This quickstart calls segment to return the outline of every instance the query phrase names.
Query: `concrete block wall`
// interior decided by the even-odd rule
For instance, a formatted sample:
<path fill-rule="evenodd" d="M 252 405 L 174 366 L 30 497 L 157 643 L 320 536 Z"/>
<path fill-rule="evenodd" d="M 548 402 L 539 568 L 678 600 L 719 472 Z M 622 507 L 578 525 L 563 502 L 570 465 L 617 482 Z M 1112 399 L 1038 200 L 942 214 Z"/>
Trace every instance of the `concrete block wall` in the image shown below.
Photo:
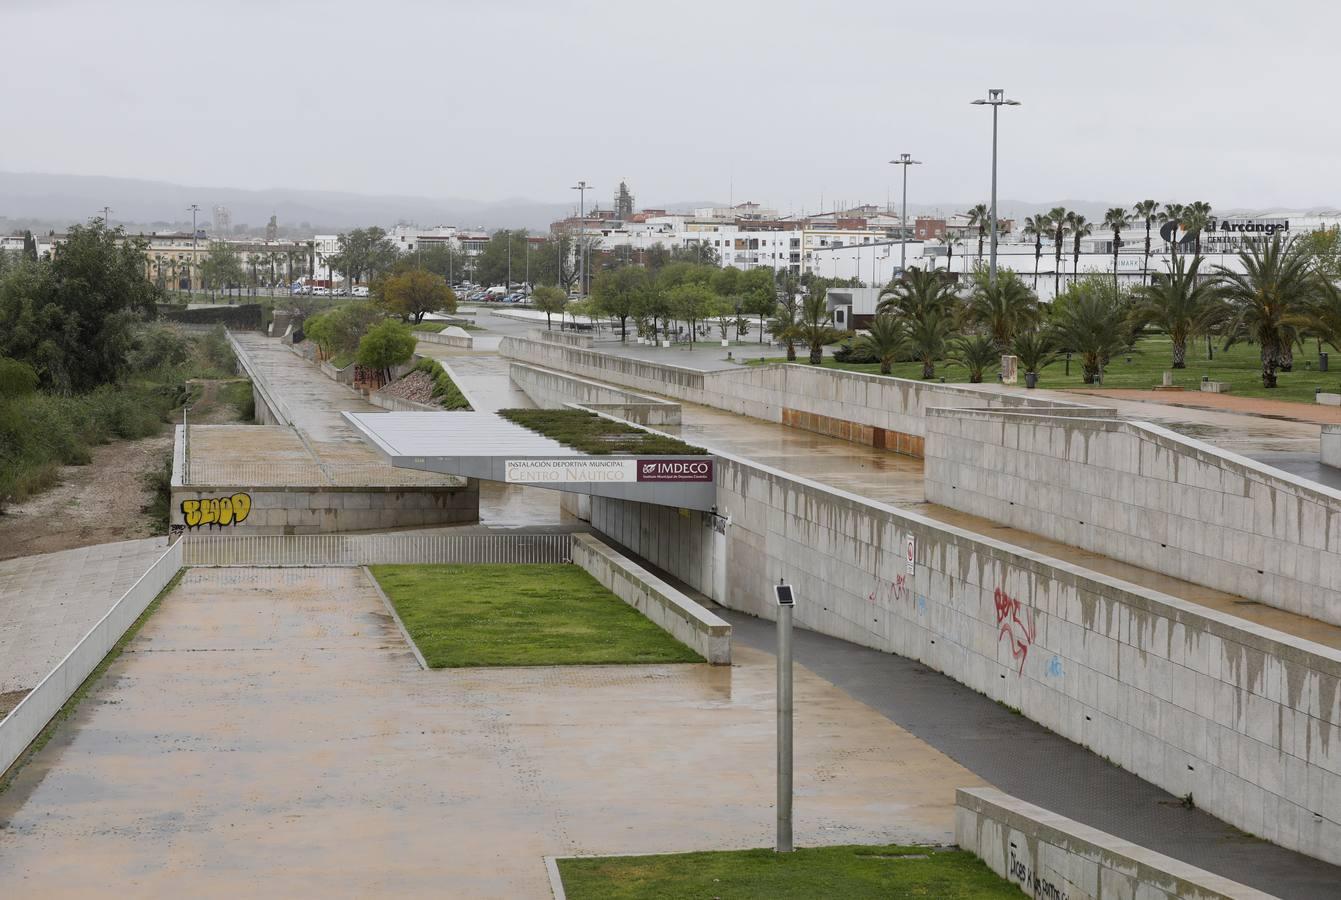
<path fill-rule="evenodd" d="M 433 332 L 413 331 L 414 337 L 419 341 L 444 345 L 462 349 L 471 349 L 473 345 L 473 339 L 470 333 L 464 329 L 456 326 L 449 326 L 440 332 Z"/>
<path fill-rule="evenodd" d="M 987 787 L 956 791 L 955 830 L 957 845 L 981 858 L 998 876 L 1019 886 L 1024 893 L 1034 897 L 1073 900 L 1119 900 L 1124 897 L 1157 900 L 1272 900 L 1270 895 L 1113 836 Z"/>
<path fill-rule="evenodd" d="M 919 660 L 1124 767 L 1176 796 L 1193 795 L 1197 805 L 1248 833 L 1341 864 L 1341 652 L 1321 646 L 827 486 L 721 453 L 717 455 L 717 515 L 593 497 L 592 527 L 731 608 L 772 618 L 771 587 L 783 576 L 796 587 L 798 625 Z"/>
<path fill-rule="evenodd" d="M 648 395 L 640 394 L 590 380 L 513 361 L 509 368 L 510 379 L 539 407 L 547 409 L 559 409 L 574 403 L 590 408 L 598 408 L 613 415 L 646 425 L 677 425 L 681 423 L 681 405 Z"/>
<path fill-rule="evenodd" d="M 239 534 L 310 534 L 378 530 L 405 527 L 477 523 L 479 518 L 479 482 L 471 480 L 464 486 L 362 486 L 356 487 L 326 486 L 275 487 L 223 486 L 173 486 L 171 494 L 170 523 L 171 529 L 192 532 Z M 184 501 L 228 497 L 240 493 L 246 494 L 250 501 L 249 513 L 242 522 L 225 526 L 209 525 L 187 528 L 182 506 Z"/>
<path fill-rule="evenodd" d="M 1147 423 L 988 410 L 932 410 L 927 417 L 925 488 L 928 501 L 991 519 L 1152 570 L 1334 624 L 1341 623 L 1341 493 Z"/>
<path fill-rule="evenodd" d="M 636 609 L 676 639 L 694 650 L 710 663 L 716 665 L 731 665 L 731 625 L 664 581 L 622 555 L 592 535 L 578 533 L 572 536 L 572 561 L 617 596 Z"/>
<path fill-rule="evenodd" d="M 530 338 L 508 337 L 500 342 L 501 355 L 553 370 L 649 392 L 917 456 L 921 456 L 926 409 L 934 407 L 1085 408 L 1082 404 L 1035 400 L 1029 395 L 988 391 L 794 364 L 752 366 L 709 372 L 614 355 L 564 344 L 535 334 Z"/>
<path fill-rule="evenodd" d="M 1328 466 L 1341 467 L 1341 425 L 1323 425 L 1321 429 L 1320 442 L 1320 461 Z"/>

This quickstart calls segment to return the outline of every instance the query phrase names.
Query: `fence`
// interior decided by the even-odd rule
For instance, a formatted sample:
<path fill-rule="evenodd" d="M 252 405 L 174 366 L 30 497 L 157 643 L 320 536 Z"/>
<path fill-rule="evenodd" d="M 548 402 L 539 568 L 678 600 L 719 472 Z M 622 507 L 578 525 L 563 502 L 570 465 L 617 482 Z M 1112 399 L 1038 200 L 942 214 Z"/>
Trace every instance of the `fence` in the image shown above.
<path fill-rule="evenodd" d="M 182 567 L 183 544 L 179 541 L 168 549 L 129 589 L 37 686 L 0 723 L 0 774 L 9 769 L 94 670 L 135 621 Z"/>
<path fill-rule="evenodd" d="M 568 562 L 571 558 L 571 536 L 567 534 L 510 534 L 432 535 L 401 533 L 386 534 L 240 535 L 188 535 L 180 542 L 185 546 L 183 564 L 189 566 L 343 566 L 412 563 L 434 564 L 549 563 Z"/>

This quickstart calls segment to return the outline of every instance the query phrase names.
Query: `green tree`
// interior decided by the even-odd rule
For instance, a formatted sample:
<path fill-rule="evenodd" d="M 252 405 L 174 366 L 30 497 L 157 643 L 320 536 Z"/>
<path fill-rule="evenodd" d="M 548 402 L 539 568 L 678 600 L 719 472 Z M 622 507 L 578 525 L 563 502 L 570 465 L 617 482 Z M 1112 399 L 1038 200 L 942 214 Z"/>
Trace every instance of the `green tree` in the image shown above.
<path fill-rule="evenodd" d="M 520 284 L 524 280 L 528 245 L 528 232 L 520 229 L 502 229 L 494 233 L 475 260 L 475 277 L 483 286 Z M 532 262 L 539 272 L 538 259 L 542 260 L 549 254 L 542 250 L 532 252 Z"/>
<path fill-rule="evenodd" d="M 1067 229 L 1073 237 L 1073 269 L 1072 280 L 1073 284 L 1079 277 L 1079 269 L 1080 245 L 1083 238 L 1092 234 L 1092 226 L 1083 215 L 1075 212 L 1068 213 Z"/>
<path fill-rule="evenodd" d="M 1194 243 L 1194 255 L 1200 258 L 1202 234 L 1205 229 L 1211 226 L 1212 222 L 1211 214 L 1212 208 L 1210 203 L 1202 201 L 1194 201 L 1186 206 L 1184 212 L 1183 226 L 1187 233 L 1192 235 Z"/>
<path fill-rule="evenodd" d="M 1154 200 L 1142 200 L 1133 205 L 1134 220 L 1144 223 L 1145 232 L 1143 266 L 1143 283 L 1149 270 L 1149 259 L 1151 251 L 1151 227 L 1157 216 L 1160 204 Z"/>
<path fill-rule="evenodd" d="M 551 285 L 542 285 L 534 289 L 531 298 L 533 308 L 545 312 L 547 317 L 547 329 L 552 330 L 552 315 L 557 313 L 562 315 L 568 303 L 567 293 L 558 287 Z"/>
<path fill-rule="evenodd" d="M 207 254 L 200 265 L 201 273 L 207 287 L 213 296 L 219 289 L 227 290 L 235 286 L 240 286 L 245 277 L 241 256 L 233 245 L 220 241 L 210 243 Z"/>
<path fill-rule="evenodd" d="M 627 319 L 634 314 L 649 279 L 649 273 L 640 266 L 631 265 L 603 272 L 595 280 L 592 290 L 592 297 L 597 313 L 619 321 L 621 341 L 627 341 Z"/>
<path fill-rule="evenodd" d="M 1093 384 L 1111 357 L 1124 351 L 1130 344 L 1129 309 L 1125 297 L 1105 278 L 1086 278 L 1072 285 L 1053 305 L 1051 320 L 1052 331 L 1059 348 L 1081 355 L 1082 379 L 1085 384 Z"/>
<path fill-rule="evenodd" d="M 691 348 L 694 342 L 697 323 L 711 316 L 718 298 L 711 288 L 701 282 L 687 281 L 668 289 L 669 300 L 674 317 L 688 323 L 689 327 Z"/>
<path fill-rule="evenodd" d="M 787 361 L 795 362 L 797 358 L 795 343 L 799 340 L 801 316 L 801 305 L 798 294 L 793 290 L 787 290 L 776 307 L 775 314 L 769 323 L 769 328 L 774 338 L 784 343 Z"/>
<path fill-rule="evenodd" d="M 0 401 L 27 396 L 36 391 L 39 383 L 38 375 L 30 365 L 22 361 L 0 357 Z"/>
<path fill-rule="evenodd" d="M 382 279 L 378 284 L 378 299 L 388 311 L 416 324 L 421 322 L 426 314 L 433 312 L 455 313 L 457 306 L 457 297 L 441 275 L 418 269 L 412 269 Z"/>
<path fill-rule="evenodd" d="M 359 341 L 356 360 L 359 365 L 377 373 L 379 381 L 384 384 L 389 380 L 391 369 L 412 360 L 417 341 L 407 325 L 387 318 L 371 328 Z"/>
<path fill-rule="evenodd" d="M 1073 214 L 1063 207 L 1055 207 L 1047 214 L 1048 220 L 1051 224 L 1052 236 L 1054 243 L 1055 262 L 1054 279 L 1054 298 L 1060 294 L 1060 277 L 1062 266 L 1062 255 L 1065 238 L 1071 217 Z"/>
<path fill-rule="evenodd" d="M 970 383 L 982 383 L 984 371 L 1000 360 L 1001 349 L 991 336 L 983 334 L 955 337 L 950 342 L 949 360 L 954 363 L 963 367 L 968 371 Z"/>
<path fill-rule="evenodd" d="M 935 377 L 935 362 L 945 357 L 954 328 L 953 316 L 945 307 L 932 305 L 921 309 L 907 318 L 906 325 L 911 355 L 922 363 L 922 379 L 931 379 Z"/>
<path fill-rule="evenodd" d="M 968 226 L 977 228 L 978 237 L 977 258 L 980 265 L 983 253 L 983 245 L 987 230 L 990 225 L 991 216 L 988 204 L 980 203 L 970 209 L 967 213 Z"/>
<path fill-rule="evenodd" d="M 881 375 L 891 374 L 892 364 L 902 356 L 908 355 L 909 345 L 907 334 L 901 320 L 891 311 L 875 315 L 867 333 L 860 335 L 854 343 L 854 348 L 864 351 L 879 360 Z"/>
<path fill-rule="evenodd" d="M 718 267 L 720 263 L 720 256 L 717 250 L 705 240 L 688 241 L 685 245 L 671 248 L 669 255 L 669 262 L 686 262 L 713 267 Z"/>
<path fill-rule="evenodd" d="M 1028 374 L 1038 375 L 1044 368 L 1055 360 L 1055 338 L 1051 333 L 1041 330 L 1021 331 L 1016 335 L 1011 347 L 1011 354 L 1016 357 L 1019 365 Z"/>
<path fill-rule="evenodd" d="M 1163 224 L 1171 223 L 1175 226 L 1180 226 L 1186 216 L 1186 208 L 1183 204 L 1173 203 L 1166 203 L 1156 217 Z M 1179 242 L 1177 232 L 1177 227 L 1175 227 L 1170 244 L 1173 259 L 1177 259 Z"/>
<path fill-rule="evenodd" d="M 1008 269 L 999 271 L 995 284 L 986 271 L 979 269 L 973 274 L 973 285 L 967 308 L 968 319 L 985 328 L 1000 352 L 1010 346 L 1015 334 L 1020 330 L 1032 328 L 1037 324 L 1040 315 L 1037 299 L 1016 273 Z"/>
<path fill-rule="evenodd" d="M 771 270 L 763 268 L 755 268 L 744 273 L 737 286 L 741 299 L 740 309 L 743 314 L 757 316 L 759 320 L 759 342 L 762 343 L 765 319 L 773 315 L 778 304 L 776 281 Z"/>
<path fill-rule="evenodd" d="M 839 339 L 842 335 L 832 325 L 833 318 L 824 293 L 811 292 L 807 294 L 801 305 L 799 322 L 797 323 L 799 339 L 807 343 L 809 354 L 809 364 L 818 366 L 822 364 L 824 345 Z"/>
<path fill-rule="evenodd" d="M 1298 339 L 1300 329 L 1313 321 L 1311 314 L 1326 296 L 1325 289 L 1312 265 L 1312 259 L 1305 245 L 1293 238 L 1285 239 L 1278 232 L 1267 241 L 1250 243 L 1238 256 L 1241 272 L 1217 266 L 1216 285 L 1231 309 L 1226 334 L 1226 349 L 1239 341 L 1256 344 L 1260 347 L 1261 375 L 1264 388 L 1277 388 L 1277 373 Z"/>
<path fill-rule="evenodd" d="M 1225 306 L 1219 297 L 1217 286 L 1197 275 L 1203 258 L 1196 256 L 1188 267 L 1185 258 L 1174 259 L 1168 273 L 1154 273 L 1151 284 L 1137 288 L 1134 313 L 1142 323 L 1153 323 L 1170 336 L 1172 344 L 1172 369 L 1183 369 L 1186 365 L 1186 350 L 1189 339 L 1197 334 L 1206 333 L 1224 318 Z"/>
<path fill-rule="evenodd" d="M 1026 218 L 1022 229 L 1024 237 L 1034 237 L 1035 259 L 1033 289 L 1037 292 L 1037 283 L 1042 250 L 1042 241 L 1044 237 L 1052 235 L 1052 221 L 1047 214 L 1037 214 Z"/>
<path fill-rule="evenodd" d="M 1124 207 L 1114 207 L 1106 211 L 1103 223 L 1103 228 L 1113 231 L 1113 275 L 1115 286 L 1118 282 L 1118 264 L 1119 250 L 1122 244 L 1121 233 L 1131 222 L 1130 216 Z"/>
<path fill-rule="evenodd" d="M 892 311 L 908 317 L 916 317 L 925 311 L 934 309 L 949 314 L 959 303 L 955 284 L 939 271 L 910 267 L 904 274 L 891 282 L 877 307 L 877 312 Z"/>

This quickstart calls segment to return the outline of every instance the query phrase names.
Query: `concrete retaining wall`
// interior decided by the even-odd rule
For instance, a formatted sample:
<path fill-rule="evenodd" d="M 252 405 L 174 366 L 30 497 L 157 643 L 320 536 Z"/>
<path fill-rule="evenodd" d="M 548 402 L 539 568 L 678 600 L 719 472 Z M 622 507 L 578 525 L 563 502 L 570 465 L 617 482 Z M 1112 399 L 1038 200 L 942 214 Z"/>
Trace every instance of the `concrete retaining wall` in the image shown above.
<path fill-rule="evenodd" d="M 369 394 L 367 399 L 371 404 L 390 411 L 410 411 L 443 412 L 443 407 L 418 402 L 386 394 L 381 391 L 374 391 Z"/>
<path fill-rule="evenodd" d="M 408 531 L 380 534 L 257 535 L 196 532 L 187 534 L 180 543 L 183 548 L 182 564 L 189 566 L 341 566 L 412 563 L 433 564 L 553 564 L 567 562 L 571 556 L 571 535 L 566 533 L 511 533 L 427 534 Z"/>
<path fill-rule="evenodd" d="M 1271 900 L 1271 895 L 1208 872 L 1053 813 L 988 787 L 956 791 L 955 832 L 957 845 L 979 856 L 997 875 L 1013 883 L 1029 896 L 1059 900 L 1131 900 Z"/>
<path fill-rule="evenodd" d="M 796 620 L 803 627 L 922 661 L 1178 796 L 1193 795 L 1198 806 L 1251 834 L 1341 864 L 1341 652 L 870 500 L 718 452 L 716 515 L 593 497 L 591 525 L 615 541 L 731 608 L 772 619 L 771 586 L 783 576 L 797 588 Z"/>
<path fill-rule="evenodd" d="M 1153 425 L 1106 419 L 1081 419 L 1004 411 L 932 410 L 927 419 L 926 499 L 1163 573 L 1334 624 L 1341 622 L 1341 493 Z"/>
<path fill-rule="evenodd" d="M 632 562 L 592 535 L 576 534 L 572 536 L 572 562 L 590 574 L 612 592 L 681 642 L 693 649 L 713 665 L 729 665 L 731 661 L 731 628 L 729 624 L 642 567 Z"/>
<path fill-rule="evenodd" d="M 289 426 L 293 423 L 282 404 L 270 390 L 267 382 L 251 364 L 250 358 L 229 331 L 227 337 L 236 359 L 239 370 L 251 380 L 253 389 L 254 420 L 257 425 L 282 425 Z"/>
<path fill-rule="evenodd" d="M 171 492 L 170 526 L 175 530 L 236 533 L 297 535 L 376 530 L 405 527 L 476 523 L 479 519 L 479 483 L 472 480 L 464 486 L 336 486 L 266 487 L 212 485 L 207 487 L 174 485 Z M 229 500 L 230 511 L 239 508 L 238 495 L 245 497 L 246 515 L 242 521 L 225 524 L 210 521 L 213 511 L 200 525 L 189 525 L 190 502 Z"/>
<path fill-rule="evenodd" d="M 709 372 L 598 352 L 535 333 L 530 337 L 505 337 L 500 343 L 500 354 L 548 369 L 667 396 L 915 456 L 923 455 L 925 410 L 932 407 L 1083 408 L 1082 404 L 1037 400 L 1024 394 L 1010 394 L 794 364 L 752 366 Z"/>
<path fill-rule="evenodd" d="M 1341 467 L 1341 426 L 1335 425 L 1324 425 L 1321 429 L 1321 448 L 1320 461 L 1328 466 Z"/>
<path fill-rule="evenodd" d="M 640 394 L 563 373 L 515 362 L 509 366 L 510 379 L 538 406 L 547 409 L 559 409 L 575 403 L 644 425 L 681 425 L 681 405 L 658 398 Z"/>
<path fill-rule="evenodd" d="M 466 330 L 456 326 L 449 326 L 441 332 L 433 332 L 413 331 L 414 337 L 419 341 L 449 346 L 462 349 L 471 349 L 473 345 L 473 337 Z"/>

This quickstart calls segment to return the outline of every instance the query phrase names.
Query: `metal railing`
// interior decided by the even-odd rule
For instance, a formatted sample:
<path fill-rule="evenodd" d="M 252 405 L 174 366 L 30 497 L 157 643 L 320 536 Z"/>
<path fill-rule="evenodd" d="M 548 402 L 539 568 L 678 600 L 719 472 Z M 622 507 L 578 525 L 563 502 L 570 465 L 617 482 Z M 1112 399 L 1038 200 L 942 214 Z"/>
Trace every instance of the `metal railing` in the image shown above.
<path fill-rule="evenodd" d="M 571 558 L 571 536 L 567 534 L 482 534 L 457 535 L 393 533 L 389 534 L 238 535 L 188 534 L 183 539 L 183 566 L 339 566 L 418 563 L 423 564 L 496 564 L 501 563 L 540 564 L 568 562 Z"/>

